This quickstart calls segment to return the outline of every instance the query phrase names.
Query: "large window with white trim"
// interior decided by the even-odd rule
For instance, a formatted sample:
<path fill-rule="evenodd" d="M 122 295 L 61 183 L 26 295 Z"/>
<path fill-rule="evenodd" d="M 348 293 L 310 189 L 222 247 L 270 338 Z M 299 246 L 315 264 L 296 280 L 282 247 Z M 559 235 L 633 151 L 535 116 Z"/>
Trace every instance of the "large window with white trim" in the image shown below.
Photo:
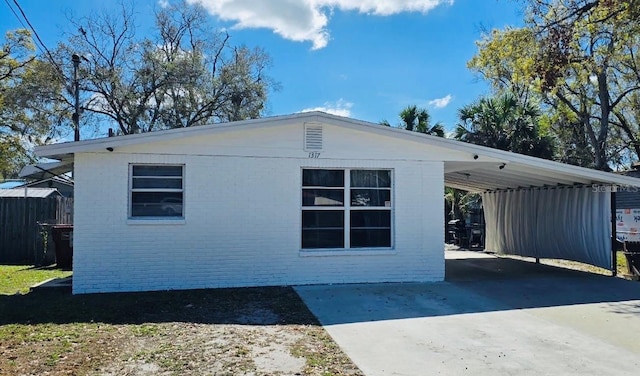
<path fill-rule="evenodd" d="M 392 246 L 392 171 L 379 169 L 310 169 L 302 169 L 302 249 L 388 248 Z"/>
<path fill-rule="evenodd" d="M 183 204 L 184 194 L 184 187 L 183 183 L 184 175 L 184 165 L 160 165 L 136 164 L 130 166 L 130 205 L 129 216 L 132 218 L 149 218 L 166 217 L 177 218 L 184 217 L 184 208 Z"/>

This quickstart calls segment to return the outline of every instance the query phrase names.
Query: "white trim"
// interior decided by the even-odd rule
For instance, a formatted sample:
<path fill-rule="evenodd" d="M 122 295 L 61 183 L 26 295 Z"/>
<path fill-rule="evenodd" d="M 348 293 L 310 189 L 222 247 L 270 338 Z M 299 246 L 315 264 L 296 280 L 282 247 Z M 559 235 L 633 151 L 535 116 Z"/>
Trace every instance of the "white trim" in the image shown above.
<path fill-rule="evenodd" d="M 299 257 L 324 257 L 347 256 L 384 256 L 397 255 L 397 250 L 390 248 L 354 248 L 350 249 L 303 249 L 299 250 Z"/>
<path fill-rule="evenodd" d="M 184 220 L 186 217 L 186 190 L 185 186 L 186 182 L 186 168 L 185 164 L 175 163 L 128 163 L 128 178 L 127 201 L 127 223 L 131 224 L 135 223 L 140 224 L 176 224 L 176 221 Z M 132 197 L 133 192 L 161 192 L 182 193 L 182 215 L 178 217 L 168 216 L 132 216 Z M 158 176 L 144 176 L 146 175 L 136 176 L 144 179 L 155 178 L 159 178 L 180 179 L 182 183 L 182 188 L 133 188 L 133 166 L 170 166 L 181 167 L 181 177 L 173 176 L 168 176 L 164 177 Z M 166 223 L 159 223 L 166 220 L 170 222 Z"/>
<path fill-rule="evenodd" d="M 150 217 L 135 217 L 131 218 L 128 218 L 126 222 L 129 225 L 182 225 L 186 224 L 186 220 L 180 217 L 176 217 L 176 219 L 168 219 L 171 217 L 156 217 L 159 219 L 153 219 Z"/>
<path fill-rule="evenodd" d="M 300 252 L 316 252 L 329 253 L 342 251 L 343 252 L 355 251 L 360 252 L 364 250 L 393 250 L 394 246 L 395 220 L 394 221 L 395 210 L 394 180 L 395 176 L 393 168 L 375 167 L 309 167 L 301 166 L 300 171 L 300 190 L 301 194 L 300 211 L 301 216 L 300 229 Z M 343 211 L 343 236 L 344 248 L 302 248 L 302 234 L 304 230 L 302 226 L 302 213 L 305 211 Z M 351 247 L 351 211 L 372 211 L 374 210 L 383 211 L 389 211 L 390 219 L 390 226 L 389 230 L 390 240 L 390 247 Z M 358 171 L 389 171 L 390 177 L 390 187 L 356 187 L 353 189 L 372 189 L 389 190 L 390 194 L 390 206 L 355 206 L 351 205 L 351 177 L 350 173 L 355 170 Z M 304 206 L 302 199 L 302 193 L 304 189 L 329 189 L 343 190 L 343 205 L 339 206 Z M 303 186 L 303 178 L 304 170 L 334 170 L 343 172 L 343 184 L 341 187 Z M 380 227 L 378 228 L 359 228 L 362 229 L 386 229 L 386 227 Z"/>
<path fill-rule="evenodd" d="M 118 147 L 145 143 L 171 140 L 189 136 L 212 135 L 242 130 L 249 130 L 278 125 L 298 124 L 312 122 L 338 126 L 394 138 L 448 149 L 463 153 L 467 157 L 462 161 L 469 164 L 487 162 L 505 163 L 510 168 L 524 172 L 530 169 L 535 173 L 545 175 L 549 173 L 561 180 L 576 182 L 587 180 L 592 184 L 613 184 L 633 186 L 640 186 L 640 179 L 561 163 L 471 144 L 449 139 L 413 132 L 320 112 L 308 112 L 282 116 L 278 116 L 227 123 L 175 129 L 131 135 L 39 146 L 35 148 L 37 156 L 68 160 L 72 158 L 74 153 L 104 150 L 108 147 L 117 152 Z M 457 186 L 467 186 L 456 181 Z"/>

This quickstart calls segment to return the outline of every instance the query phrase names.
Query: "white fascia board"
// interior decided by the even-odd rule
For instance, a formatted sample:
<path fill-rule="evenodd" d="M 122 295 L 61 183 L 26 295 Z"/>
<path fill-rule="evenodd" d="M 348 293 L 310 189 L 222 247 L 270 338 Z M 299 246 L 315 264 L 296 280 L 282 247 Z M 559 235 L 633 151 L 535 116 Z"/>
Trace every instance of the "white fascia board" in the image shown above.
<path fill-rule="evenodd" d="M 273 125 L 283 125 L 300 122 L 301 119 L 312 118 L 316 118 L 319 113 L 301 113 L 297 114 L 284 116 L 278 116 L 240 121 L 228 123 L 220 123 L 184 128 L 180 128 L 137 134 L 111 137 L 39 146 L 35 147 L 35 152 L 38 157 L 59 157 L 64 155 L 68 155 L 80 152 L 88 152 L 103 149 L 110 147 L 114 148 L 145 143 L 167 141 L 187 137 L 192 137 L 207 134 L 216 134 L 230 132 L 240 130 L 248 130 L 265 127 Z"/>
<path fill-rule="evenodd" d="M 78 152 L 86 152 L 110 147 L 114 148 L 148 142 L 163 141 L 190 136 L 197 136 L 203 134 L 214 134 L 240 130 L 247 130 L 274 125 L 282 125 L 307 122 L 316 122 L 364 131 L 395 138 L 456 151 L 466 154 L 469 161 L 486 162 L 501 162 L 507 164 L 513 163 L 519 168 L 525 168 L 529 167 L 539 171 L 547 171 L 565 180 L 584 179 L 605 184 L 614 184 L 634 186 L 640 186 L 640 178 L 636 178 L 609 173 L 518 154 L 440 137 L 423 134 L 354 119 L 338 116 L 316 111 L 227 123 L 215 124 L 122 136 L 42 146 L 36 147 L 35 152 L 40 157 L 49 157 L 62 158 Z M 477 155 L 477 159 L 472 158 Z"/>
<path fill-rule="evenodd" d="M 465 153 L 478 156 L 477 160 L 471 158 L 470 162 L 480 162 L 489 160 L 500 161 L 508 165 L 512 163 L 518 166 L 511 166 L 518 168 L 532 168 L 538 172 L 546 171 L 552 176 L 556 176 L 560 179 L 581 182 L 586 180 L 606 184 L 613 184 L 633 186 L 640 186 L 640 178 L 629 177 L 567 164 L 486 147 L 440 137 L 423 134 L 361 121 L 347 118 L 342 118 L 331 115 L 333 121 L 339 121 L 342 126 L 348 125 L 369 127 L 372 132 L 382 134 L 392 134 L 397 137 L 414 141 L 421 139 L 427 144 Z"/>

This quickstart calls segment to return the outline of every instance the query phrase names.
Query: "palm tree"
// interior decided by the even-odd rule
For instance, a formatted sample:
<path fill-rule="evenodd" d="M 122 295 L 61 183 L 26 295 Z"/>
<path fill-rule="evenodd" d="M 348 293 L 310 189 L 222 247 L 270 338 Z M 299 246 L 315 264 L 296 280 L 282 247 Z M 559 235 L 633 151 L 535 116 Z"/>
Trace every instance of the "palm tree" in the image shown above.
<path fill-rule="evenodd" d="M 430 116 L 426 109 L 419 108 L 415 105 L 407 107 L 400 112 L 399 116 L 402 122 L 399 127 L 407 130 L 441 137 L 445 137 L 445 132 L 443 124 L 439 122 L 432 126 L 430 123 Z M 379 124 L 386 126 L 390 126 L 389 122 L 383 119 Z"/>
<path fill-rule="evenodd" d="M 533 156 L 549 159 L 553 158 L 554 146 L 551 137 L 541 134 L 539 123 L 540 111 L 530 103 L 524 104 L 520 103 L 512 93 L 506 93 L 497 97 L 485 98 L 464 107 L 459 110 L 460 123 L 457 125 L 454 137 L 459 140 L 471 143 Z"/>

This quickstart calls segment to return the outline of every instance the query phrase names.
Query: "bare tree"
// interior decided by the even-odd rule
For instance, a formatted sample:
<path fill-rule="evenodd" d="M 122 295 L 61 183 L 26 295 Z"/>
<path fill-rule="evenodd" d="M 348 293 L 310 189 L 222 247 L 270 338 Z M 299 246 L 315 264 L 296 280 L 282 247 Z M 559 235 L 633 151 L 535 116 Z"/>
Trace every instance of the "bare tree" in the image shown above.
<path fill-rule="evenodd" d="M 158 10 L 155 15 L 154 37 L 138 37 L 135 26 L 135 19 L 131 8 L 123 4 L 119 14 L 115 16 L 105 13 L 71 21 L 77 30 L 67 43 L 59 45 L 57 55 L 61 58 L 75 52 L 80 54 L 87 60 L 81 65 L 82 89 L 88 94 L 84 108 L 114 122 L 122 134 L 138 133 L 170 128 L 187 127 L 209 123 L 255 118 L 262 116 L 269 91 L 278 85 L 266 74 L 272 60 L 264 50 L 232 45 L 230 35 L 214 30 L 201 6 L 180 2 Z"/>

